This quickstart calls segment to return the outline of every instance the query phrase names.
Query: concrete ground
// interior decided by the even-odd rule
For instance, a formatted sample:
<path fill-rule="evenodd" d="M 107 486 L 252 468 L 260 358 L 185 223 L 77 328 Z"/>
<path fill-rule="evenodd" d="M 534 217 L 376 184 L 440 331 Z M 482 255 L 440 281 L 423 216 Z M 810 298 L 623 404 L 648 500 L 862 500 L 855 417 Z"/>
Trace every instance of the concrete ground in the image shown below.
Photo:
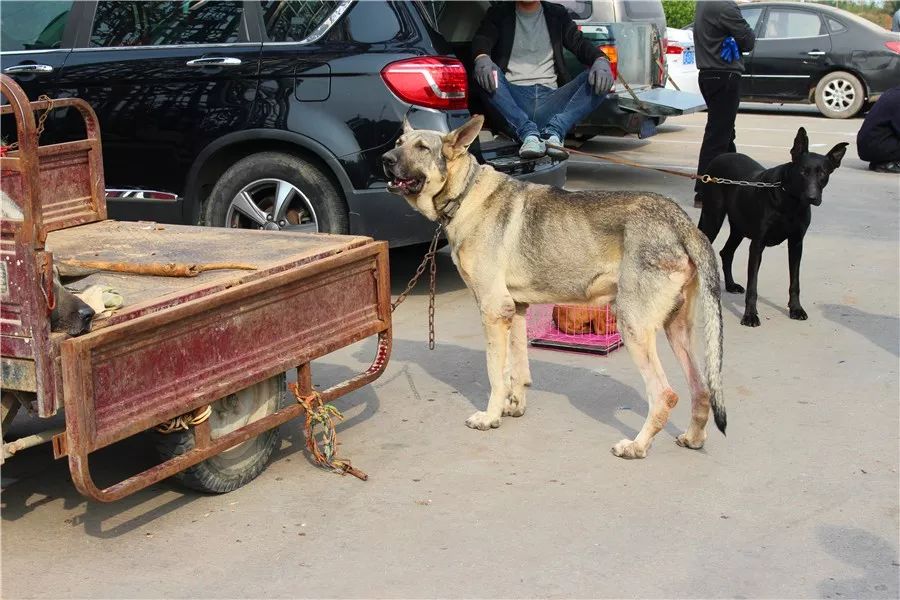
<path fill-rule="evenodd" d="M 225 496 L 198 496 L 166 482 L 111 506 L 88 503 L 73 490 L 63 461 L 53 462 L 47 448 L 31 449 L 5 466 L 2 502 L 2 597 L 144 597 L 753 597 L 898 598 L 898 584 L 898 226 L 900 178 L 867 172 L 852 145 L 861 120 L 831 121 L 803 109 L 745 109 L 738 118 L 738 148 L 770 166 L 786 161 L 797 126 L 806 126 L 814 150 L 823 152 L 841 140 L 852 143 L 842 166 L 832 178 L 805 242 L 802 295 L 809 321 L 787 319 L 787 254 L 784 246 L 765 251 L 760 281 L 760 329 L 741 328 L 742 296 L 725 296 L 725 395 L 729 413 L 728 438 L 713 430 L 703 451 L 679 449 L 673 439 L 689 422 L 688 389 L 669 350 L 660 344 L 664 364 L 682 400 L 645 461 L 624 461 L 609 454 L 612 443 L 635 434 L 647 412 L 640 377 L 623 349 L 606 358 L 532 349 L 533 382 L 527 415 L 486 433 L 465 428 L 464 419 L 485 406 L 488 392 L 481 327 L 475 307 L 446 254 L 440 255 L 436 350 L 426 349 L 426 291 L 419 289 L 395 314 L 395 348 L 388 371 L 379 381 L 339 402 L 348 419 L 340 429 L 341 453 L 371 475 L 368 483 L 315 469 L 306 459 L 298 423 L 283 427 L 285 440 L 268 469 L 254 483 Z M 583 147 L 655 165 L 694 167 L 705 117 L 701 114 L 671 120 L 650 140 L 599 138 Z M 569 168 L 569 187 L 655 190 L 677 199 L 695 219 L 689 180 L 574 157 Z M 326 385 L 367 364 L 374 344 L 365 343 L 316 363 L 315 382 Z M 101 454 L 94 474 L 106 480 L 153 459 L 138 439 Z M 395 294 L 410 276 L 419 256 L 401 250 L 391 256 Z M 736 257 L 738 281 L 745 281 L 746 243 Z"/>

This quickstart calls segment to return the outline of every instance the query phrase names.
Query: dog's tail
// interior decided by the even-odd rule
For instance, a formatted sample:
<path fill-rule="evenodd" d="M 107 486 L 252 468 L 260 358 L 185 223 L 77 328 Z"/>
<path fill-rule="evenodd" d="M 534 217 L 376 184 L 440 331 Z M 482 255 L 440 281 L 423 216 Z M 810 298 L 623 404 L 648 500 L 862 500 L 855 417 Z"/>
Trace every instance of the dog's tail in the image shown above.
<path fill-rule="evenodd" d="M 717 261 L 712 247 L 705 235 L 695 228 L 691 227 L 684 240 L 685 249 L 698 270 L 698 299 L 703 311 L 705 322 L 704 333 L 706 352 L 706 375 L 710 396 L 710 402 L 716 425 L 721 432 L 725 433 L 727 422 L 721 379 L 723 348 L 723 324 L 720 297 L 721 293 Z"/>

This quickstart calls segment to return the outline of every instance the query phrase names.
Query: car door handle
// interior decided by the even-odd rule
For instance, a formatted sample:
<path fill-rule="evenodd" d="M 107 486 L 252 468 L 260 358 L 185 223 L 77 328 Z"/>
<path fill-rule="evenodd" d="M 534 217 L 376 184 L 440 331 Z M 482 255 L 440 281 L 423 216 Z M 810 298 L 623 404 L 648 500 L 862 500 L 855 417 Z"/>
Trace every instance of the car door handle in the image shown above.
<path fill-rule="evenodd" d="M 827 53 L 823 51 L 814 50 L 812 51 L 807 52 L 807 55 L 812 56 L 823 56 Z"/>
<path fill-rule="evenodd" d="M 241 59 L 232 57 L 201 57 L 201 58 L 190 60 L 186 62 L 186 66 L 197 67 L 209 67 L 232 66 L 237 66 L 242 64 Z"/>
<path fill-rule="evenodd" d="M 20 74 L 51 73 L 55 70 L 51 65 L 41 64 L 21 64 L 8 67 L 3 69 L 3 73 L 11 75 Z"/>

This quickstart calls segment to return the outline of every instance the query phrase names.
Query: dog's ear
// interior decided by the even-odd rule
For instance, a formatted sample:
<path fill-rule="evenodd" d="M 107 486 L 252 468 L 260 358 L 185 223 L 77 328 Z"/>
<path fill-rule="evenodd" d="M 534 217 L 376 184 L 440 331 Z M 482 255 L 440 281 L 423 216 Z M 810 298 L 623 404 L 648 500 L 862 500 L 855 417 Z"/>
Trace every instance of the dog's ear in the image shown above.
<path fill-rule="evenodd" d="M 407 117 L 405 115 L 402 124 L 402 133 L 405 134 L 409 133 L 415 130 L 413 128 L 410 124 Z"/>
<path fill-rule="evenodd" d="M 803 127 L 800 127 L 796 135 L 791 152 L 792 160 L 795 162 L 799 161 L 802 155 L 808 152 L 809 143 L 806 131 Z"/>
<path fill-rule="evenodd" d="M 484 116 L 480 115 L 475 115 L 467 122 L 458 128 L 443 136 L 443 153 L 446 158 L 451 160 L 456 157 L 467 152 L 469 146 L 477 137 L 484 123 Z"/>
<path fill-rule="evenodd" d="M 839 167 L 847 149 L 849 143 L 843 142 L 834 146 L 826 155 L 830 167 L 832 171 Z"/>

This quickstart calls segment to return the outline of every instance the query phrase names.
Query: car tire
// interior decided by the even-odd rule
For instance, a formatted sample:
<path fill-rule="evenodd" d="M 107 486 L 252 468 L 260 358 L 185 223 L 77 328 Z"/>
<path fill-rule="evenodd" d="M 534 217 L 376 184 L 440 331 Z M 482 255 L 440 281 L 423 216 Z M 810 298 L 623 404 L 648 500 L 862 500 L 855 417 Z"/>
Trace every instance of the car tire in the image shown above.
<path fill-rule="evenodd" d="M 239 160 L 225 171 L 214 186 L 202 212 L 202 223 L 211 226 L 319 232 L 345 234 L 349 232 L 349 214 L 344 200 L 332 181 L 319 167 L 297 156 L 280 152 L 260 152 Z M 286 190 L 287 197 L 279 206 L 278 197 Z"/>
<path fill-rule="evenodd" d="M 864 87 L 858 78 L 850 73 L 842 71 L 835 71 L 826 75 L 819 81 L 815 91 L 815 102 L 818 109 L 823 115 L 829 118 L 840 119 L 850 118 L 858 114 L 865 104 L 865 91 Z"/>
<path fill-rule="evenodd" d="M 278 447 L 281 439 L 279 428 L 276 427 L 174 475 L 175 479 L 187 488 L 207 493 L 226 493 L 241 487 L 255 478 L 265 469 L 272 454 Z M 211 405 L 212 412 L 209 418 L 212 439 L 214 439 L 287 406 L 286 376 L 282 373 L 219 400 Z M 185 454 L 194 448 L 194 430 L 180 430 L 165 434 L 154 431 L 156 451 L 163 461 Z"/>

